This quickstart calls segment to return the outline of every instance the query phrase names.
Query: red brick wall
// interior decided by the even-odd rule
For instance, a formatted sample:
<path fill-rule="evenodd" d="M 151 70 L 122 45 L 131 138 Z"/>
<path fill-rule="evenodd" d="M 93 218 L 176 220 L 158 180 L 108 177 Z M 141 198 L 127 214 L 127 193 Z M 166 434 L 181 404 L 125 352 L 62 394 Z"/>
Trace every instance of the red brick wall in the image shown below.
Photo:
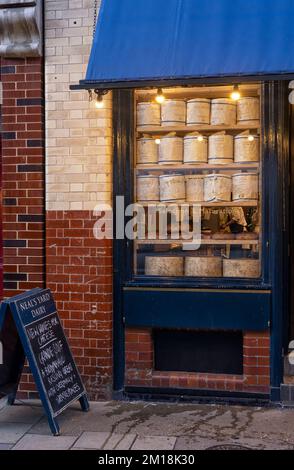
<path fill-rule="evenodd" d="M 36 287 L 45 287 L 45 238 L 44 231 L 45 217 L 44 136 L 44 104 L 43 61 L 39 58 L 17 59 L 0 59 L 1 80 L 3 87 L 3 104 L 1 112 L 2 126 L 2 218 L 4 297 L 9 297 L 26 290 Z M 19 397 L 28 398 L 28 391 L 36 390 L 27 366 L 21 380 Z"/>
<path fill-rule="evenodd" d="M 1 59 L 1 79 L 3 86 L 2 126 L 2 159 L 3 191 L 2 195 L 3 213 L 4 296 L 7 297 L 31 288 L 44 286 L 45 277 L 44 272 L 44 149 L 44 108 L 43 85 L 43 70 L 42 59 Z"/>
<path fill-rule="evenodd" d="M 112 240 L 95 240 L 93 233 L 95 218 L 91 211 L 47 211 L 46 243 L 47 247 L 47 286 L 53 292 L 66 333 L 69 338 L 73 353 L 90 397 L 92 400 L 110 398 L 112 389 Z"/>
<path fill-rule="evenodd" d="M 243 350 L 243 359 L 244 371 L 243 375 L 206 374 L 202 373 L 166 372 L 153 371 L 153 349 L 151 329 L 133 329 L 128 329 L 126 333 L 126 385 L 154 387 L 163 387 L 224 390 L 268 393 L 270 381 L 270 341 L 268 332 L 246 332 L 244 335 Z"/>
<path fill-rule="evenodd" d="M 92 399 L 110 398 L 112 388 L 112 244 L 108 241 L 98 241 L 94 239 L 92 230 L 95 221 L 90 212 L 58 212 L 52 211 L 48 212 L 46 226 L 47 256 L 45 269 L 45 206 L 44 193 L 45 189 L 44 166 L 44 99 L 43 66 L 41 59 L 3 59 L 0 63 L 3 88 L 2 125 L 3 219 L 4 270 L 4 296 L 8 297 L 32 288 L 46 286 L 52 289 L 63 324 L 86 387 Z M 19 397 L 24 398 L 35 395 L 36 388 L 27 366 L 21 380 Z"/>

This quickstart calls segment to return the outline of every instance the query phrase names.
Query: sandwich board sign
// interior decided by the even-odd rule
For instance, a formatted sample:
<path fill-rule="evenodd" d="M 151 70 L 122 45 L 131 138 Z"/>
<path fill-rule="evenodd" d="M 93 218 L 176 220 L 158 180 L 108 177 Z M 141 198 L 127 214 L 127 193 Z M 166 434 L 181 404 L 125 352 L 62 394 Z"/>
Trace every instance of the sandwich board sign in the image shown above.
<path fill-rule="evenodd" d="M 32 373 L 53 435 L 59 435 L 59 428 L 56 417 L 75 401 L 79 400 L 83 411 L 89 411 L 89 405 L 86 392 L 62 327 L 51 291 L 47 289 L 36 288 L 3 301 L 0 308 L 0 324 L 1 340 L 3 344 L 3 363 L 0 367 L 0 387 L 7 389 L 9 403 L 13 405 L 25 359 L 27 358 Z"/>

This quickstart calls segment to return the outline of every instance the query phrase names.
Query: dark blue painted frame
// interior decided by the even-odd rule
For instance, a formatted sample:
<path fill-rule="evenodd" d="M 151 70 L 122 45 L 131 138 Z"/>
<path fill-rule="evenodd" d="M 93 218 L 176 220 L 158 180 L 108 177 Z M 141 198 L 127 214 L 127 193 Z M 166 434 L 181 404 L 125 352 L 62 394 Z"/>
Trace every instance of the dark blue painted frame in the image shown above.
<path fill-rule="evenodd" d="M 230 279 L 175 279 L 132 276 L 132 265 L 133 251 L 130 241 L 114 240 L 114 290 L 115 294 L 114 311 L 114 391 L 122 391 L 124 387 L 124 328 L 125 318 L 123 288 L 138 289 L 138 292 L 147 288 L 153 288 L 163 290 L 167 288 L 183 288 L 210 289 L 213 296 L 213 289 L 237 289 L 252 291 L 268 290 L 272 292 L 272 299 L 270 309 L 271 349 L 271 400 L 279 400 L 279 389 L 283 376 L 283 348 L 287 334 L 288 281 L 289 277 L 288 262 L 288 201 L 289 193 L 288 184 L 289 162 L 289 128 L 288 81 L 268 81 L 262 83 L 262 126 L 264 130 L 262 137 L 263 147 L 262 209 L 263 217 L 262 272 L 262 277 L 258 280 Z M 114 197 L 118 194 L 125 195 L 127 204 L 133 202 L 132 185 L 134 152 L 133 147 L 135 132 L 133 119 L 134 113 L 134 92 L 130 89 L 113 90 L 114 102 Z M 229 83 L 217 79 L 215 83 Z M 178 87 L 185 83 L 177 82 Z"/>
<path fill-rule="evenodd" d="M 167 289 L 151 288 L 141 289 L 125 287 L 124 291 L 124 304 L 125 323 L 127 327 L 152 328 L 169 328 L 180 329 L 243 330 L 266 331 L 269 327 L 271 304 L 271 291 L 226 290 L 182 289 L 173 288 Z"/>
<path fill-rule="evenodd" d="M 266 88 L 264 100 L 267 110 L 265 124 L 265 131 L 266 139 L 265 144 L 269 157 L 269 164 L 267 168 L 267 178 L 268 204 L 270 231 L 270 246 L 269 271 L 272 294 L 271 343 L 271 401 L 280 401 L 280 385 L 283 381 L 283 366 L 284 352 L 287 345 L 287 340 L 289 324 L 289 294 L 290 290 L 289 281 L 289 240 L 290 218 L 289 203 L 290 196 L 290 106 L 288 98 L 289 94 L 288 82 L 270 82 Z"/>
<path fill-rule="evenodd" d="M 45 390 L 41 376 L 30 345 L 26 336 L 25 329 L 21 321 L 20 315 L 16 306 L 16 302 L 40 293 L 45 290 L 40 288 L 36 288 L 21 294 L 20 294 L 5 300 L 1 303 L 0 312 L 0 330 L 1 330 L 5 320 L 6 315 L 12 315 L 14 321 L 24 350 L 24 356 L 26 356 L 37 387 L 42 404 L 46 413 L 49 425 L 53 435 L 57 436 L 60 435 L 60 429 L 56 419 L 57 414 L 59 414 L 75 400 L 72 401 L 64 408 L 57 413 L 53 413 L 53 411 L 47 398 L 46 390 Z M 79 402 L 83 411 L 89 411 L 89 403 L 85 390 L 76 398 Z M 15 400 L 16 392 L 17 394 L 18 382 L 14 386 L 13 396 L 9 396 L 9 404 L 13 404 Z M 22 362 L 19 366 L 19 380 L 20 378 L 24 363 Z M 67 341 L 66 336 L 65 339 Z"/>

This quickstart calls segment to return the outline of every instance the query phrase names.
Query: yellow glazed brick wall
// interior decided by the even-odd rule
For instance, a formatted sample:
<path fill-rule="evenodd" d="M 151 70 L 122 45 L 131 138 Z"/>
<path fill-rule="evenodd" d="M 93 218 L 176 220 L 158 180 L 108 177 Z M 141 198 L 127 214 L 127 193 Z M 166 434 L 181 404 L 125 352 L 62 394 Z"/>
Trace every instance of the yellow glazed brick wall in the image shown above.
<path fill-rule="evenodd" d="M 105 107 L 101 110 L 96 109 L 93 102 L 89 103 L 87 91 L 69 91 L 70 84 L 77 84 L 80 79 L 84 79 L 92 42 L 93 20 L 93 0 L 45 0 L 45 85 L 46 107 L 46 210 L 93 210 L 97 202 L 111 202 L 112 140 L 112 103 L 110 94 L 104 97 Z"/>

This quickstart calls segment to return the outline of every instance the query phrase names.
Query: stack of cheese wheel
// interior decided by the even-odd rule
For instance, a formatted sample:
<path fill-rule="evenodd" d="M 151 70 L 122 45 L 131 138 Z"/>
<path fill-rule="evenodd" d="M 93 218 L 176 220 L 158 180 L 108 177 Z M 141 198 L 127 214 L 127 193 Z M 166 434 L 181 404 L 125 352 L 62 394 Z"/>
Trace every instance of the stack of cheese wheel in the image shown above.
<path fill-rule="evenodd" d="M 185 125 L 186 119 L 186 104 L 185 100 L 179 99 L 166 99 L 161 106 L 161 126 L 174 126 Z"/>
<path fill-rule="evenodd" d="M 219 98 L 211 100 L 211 125 L 223 125 L 230 126 L 236 124 L 236 103 L 230 99 L 226 98 Z"/>
<path fill-rule="evenodd" d="M 227 202 L 231 201 L 232 183 L 232 179 L 230 175 L 222 174 L 211 174 L 204 177 L 204 198 L 205 202 Z"/>
<path fill-rule="evenodd" d="M 180 174 L 171 174 L 169 175 L 163 175 L 159 176 L 160 186 L 160 201 L 165 202 L 184 202 L 186 197 L 185 184 L 185 177 Z"/>
<path fill-rule="evenodd" d="M 210 113 L 211 103 L 209 99 L 203 98 L 196 98 L 187 101 L 187 126 L 198 125 L 205 125 L 210 124 Z"/>
<path fill-rule="evenodd" d="M 158 146 L 156 143 L 154 138 L 147 136 L 143 136 L 143 137 L 137 140 L 137 164 L 157 164 L 158 162 Z"/>
<path fill-rule="evenodd" d="M 234 141 L 234 159 L 236 163 L 251 163 L 258 162 L 260 153 L 259 144 L 259 136 L 250 134 L 250 131 L 245 131 L 235 136 Z"/>
<path fill-rule="evenodd" d="M 258 174 L 251 172 L 243 172 L 232 175 L 232 197 L 233 201 L 258 201 Z"/>
<path fill-rule="evenodd" d="M 166 256 L 145 256 L 145 274 L 152 276 L 183 276 L 184 268 L 184 257 Z"/>
<path fill-rule="evenodd" d="M 233 136 L 229 135 L 224 131 L 222 131 L 209 136 L 209 153 L 208 162 L 211 164 L 228 164 L 233 163 L 234 159 L 234 141 Z"/>
<path fill-rule="evenodd" d="M 148 102 L 139 102 L 137 105 L 137 126 L 139 127 L 156 126 L 156 127 L 161 125 L 161 111 L 160 106 L 158 103 Z"/>
<path fill-rule="evenodd" d="M 237 101 L 237 123 L 245 125 L 254 125 L 259 126 L 260 114 L 260 103 L 258 97 L 244 97 Z"/>
<path fill-rule="evenodd" d="M 254 278 L 258 278 L 260 275 L 260 261 L 255 259 L 223 259 L 223 276 L 226 277 Z"/>
<path fill-rule="evenodd" d="M 188 133 L 184 138 L 184 163 L 187 164 L 203 163 L 207 163 L 208 159 L 208 138 L 202 135 L 198 132 Z"/>
<path fill-rule="evenodd" d="M 197 257 L 199 256 L 189 257 L 189 256 L 185 258 L 185 276 L 210 277 L 222 277 L 222 261 L 221 257 L 213 256 L 209 256 Z"/>
<path fill-rule="evenodd" d="M 174 133 L 169 133 L 160 139 L 159 149 L 159 153 L 158 164 L 179 164 L 183 163 L 183 138 L 179 137 Z"/>
<path fill-rule="evenodd" d="M 204 200 L 204 175 L 187 175 L 186 178 L 186 201 L 189 202 L 196 203 L 203 202 Z"/>
<path fill-rule="evenodd" d="M 150 175 L 138 175 L 137 178 L 137 202 L 155 202 L 159 201 L 159 180 L 158 176 Z"/>

